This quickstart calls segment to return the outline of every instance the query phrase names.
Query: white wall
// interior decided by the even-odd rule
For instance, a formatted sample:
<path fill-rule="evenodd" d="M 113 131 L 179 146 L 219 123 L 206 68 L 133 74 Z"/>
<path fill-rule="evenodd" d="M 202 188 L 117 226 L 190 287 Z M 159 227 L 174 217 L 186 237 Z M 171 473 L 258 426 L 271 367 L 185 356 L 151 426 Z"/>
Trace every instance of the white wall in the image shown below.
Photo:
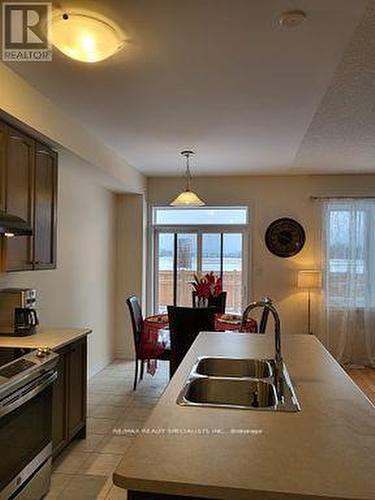
<path fill-rule="evenodd" d="M 0 80 L 1 84 L 0 101 L 0 111 L 6 113 L 12 119 L 16 119 L 45 138 L 65 148 L 91 164 L 92 175 L 101 176 L 101 182 L 105 182 L 109 187 L 118 192 L 130 192 L 143 193 L 145 186 L 145 177 L 125 160 L 104 144 L 101 140 L 71 117 L 66 114 L 64 110 L 56 105 L 10 69 L 5 64 L 0 62 Z"/>
<path fill-rule="evenodd" d="M 116 196 L 116 208 L 117 212 L 116 225 L 117 242 L 116 249 L 116 297 L 115 301 L 116 307 L 116 339 L 115 352 L 117 358 L 132 358 L 134 354 L 134 347 L 131 322 L 125 299 L 131 295 L 140 297 L 144 309 L 145 285 L 145 276 L 146 272 L 145 265 L 146 246 L 145 237 L 145 204 L 143 196 L 132 194 L 122 194 Z"/>
<path fill-rule="evenodd" d="M 288 333 L 305 333 L 307 328 L 306 321 L 306 294 L 296 288 L 298 270 L 320 267 L 320 215 L 319 204 L 310 200 L 310 195 L 330 195 L 375 194 L 375 176 L 367 175 L 352 175 L 350 176 L 286 176 L 200 177 L 193 179 L 193 188 L 210 205 L 233 204 L 245 204 L 249 206 L 251 223 L 250 236 L 249 275 L 249 299 L 256 299 L 268 294 L 276 301 L 281 313 L 283 330 Z M 268 251 L 264 243 L 264 234 L 269 223 L 283 215 L 298 219 L 305 227 L 307 238 L 305 247 L 297 256 L 287 259 L 278 258 Z M 149 178 L 148 183 L 148 202 L 152 204 L 168 204 L 182 188 L 184 181 L 180 178 Z M 313 327 L 316 333 L 316 311 L 313 310 Z M 318 297 L 314 296 L 315 305 Z"/>
<path fill-rule="evenodd" d="M 38 290 L 38 306 L 42 324 L 55 327 L 91 327 L 94 331 L 89 337 L 89 369 L 91 374 L 99 370 L 111 361 L 114 355 L 114 269 L 115 247 L 115 195 L 93 181 L 91 166 L 71 153 L 64 151 L 59 154 L 58 226 L 57 255 L 57 269 L 53 270 L 16 273 L 4 273 L 0 275 L 0 288 L 11 286 L 34 287 Z"/>

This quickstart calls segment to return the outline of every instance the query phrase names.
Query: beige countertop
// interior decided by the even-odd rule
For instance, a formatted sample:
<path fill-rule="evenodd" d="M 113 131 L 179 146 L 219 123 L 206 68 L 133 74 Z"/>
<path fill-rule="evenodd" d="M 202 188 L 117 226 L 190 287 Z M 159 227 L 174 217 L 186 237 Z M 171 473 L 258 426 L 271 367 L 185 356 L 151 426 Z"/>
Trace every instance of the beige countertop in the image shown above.
<path fill-rule="evenodd" d="M 286 498 L 296 500 L 320 498 L 331 499 L 375 499 L 375 408 L 314 336 L 306 335 L 282 336 L 283 354 L 301 406 L 301 411 L 296 413 L 271 412 L 231 409 L 180 407 L 175 401 L 197 357 L 204 355 L 220 355 L 244 357 L 273 357 L 274 337 L 266 335 L 203 333 L 196 340 L 144 427 L 148 429 L 205 429 L 209 430 L 222 429 L 225 434 L 141 434 L 136 437 L 114 473 L 114 483 L 123 488 L 169 494 L 225 499 L 281 500 Z M 260 432 L 251 434 L 231 433 L 231 429 Z"/>
<path fill-rule="evenodd" d="M 53 349 L 57 349 L 91 333 L 91 328 L 54 328 L 40 327 L 35 334 L 28 336 L 21 337 L 17 336 L 6 336 L 4 335 L 0 336 L 0 347 L 7 347 L 31 349 L 35 349 L 41 346 L 47 346 Z"/>

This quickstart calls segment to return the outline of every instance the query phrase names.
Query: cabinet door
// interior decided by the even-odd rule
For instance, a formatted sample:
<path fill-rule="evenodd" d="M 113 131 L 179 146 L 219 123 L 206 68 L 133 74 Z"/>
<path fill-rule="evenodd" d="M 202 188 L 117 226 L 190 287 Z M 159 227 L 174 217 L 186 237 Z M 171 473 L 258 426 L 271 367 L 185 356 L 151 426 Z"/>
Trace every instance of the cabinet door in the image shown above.
<path fill-rule="evenodd" d="M 34 222 L 34 269 L 50 269 L 56 267 L 56 238 L 57 172 L 57 154 L 47 147 L 38 143 L 36 144 L 35 165 Z"/>
<path fill-rule="evenodd" d="M 71 349 L 69 355 L 69 377 L 68 400 L 68 432 L 69 438 L 76 434 L 79 430 L 85 426 L 86 414 L 86 383 L 87 379 L 86 368 L 86 338 L 84 338 L 71 344 Z"/>
<path fill-rule="evenodd" d="M 9 132 L 7 144 L 5 168 L 5 203 L 7 212 L 20 217 L 29 222 L 32 227 L 33 224 L 33 201 L 34 179 L 34 160 L 35 144 L 34 140 L 16 130 L 9 128 Z M 32 237 L 20 236 L 6 239 L 5 258 L 5 271 L 16 271 L 31 270 L 33 266 L 32 243 Z"/>
<path fill-rule="evenodd" d="M 52 432 L 53 452 L 55 457 L 66 444 L 68 438 L 67 433 L 67 386 L 68 381 L 67 378 L 67 360 L 66 349 L 62 349 L 56 352 L 59 354 L 59 358 L 57 366 L 58 376 L 54 383 L 53 392 Z"/>

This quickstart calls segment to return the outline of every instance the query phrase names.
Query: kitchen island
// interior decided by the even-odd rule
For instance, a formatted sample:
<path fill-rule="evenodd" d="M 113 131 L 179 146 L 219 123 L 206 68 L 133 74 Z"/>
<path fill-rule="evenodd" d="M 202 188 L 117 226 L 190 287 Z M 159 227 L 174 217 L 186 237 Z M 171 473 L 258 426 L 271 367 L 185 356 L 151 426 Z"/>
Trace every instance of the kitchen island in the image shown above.
<path fill-rule="evenodd" d="M 283 336 L 282 345 L 284 358 L 295 387 L 301 408 L 301 412 L 289 413 L 265 411 L 178 406 L 176 400 L 198 356 L 217 356 L 259 358 L 268 358 L 274 356 L 274 337 L 266 335 L 202 333 L 194 343 L 150 417 L 119 464 L 113 476 L 115 485 L 129 490 L 128 499 L 157 499 L 178 497 L 232 499 L 296 500 L 329 499 L 375 499 L 375 411 L 374 407 L 317 339 L 310 335 Z"/>

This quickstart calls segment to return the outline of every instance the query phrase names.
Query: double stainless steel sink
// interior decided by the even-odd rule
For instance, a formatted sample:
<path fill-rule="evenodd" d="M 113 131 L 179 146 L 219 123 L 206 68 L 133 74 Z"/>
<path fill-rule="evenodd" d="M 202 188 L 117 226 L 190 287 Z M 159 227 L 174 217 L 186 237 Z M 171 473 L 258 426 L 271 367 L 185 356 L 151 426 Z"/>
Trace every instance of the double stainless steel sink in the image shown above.
<path fill-rule="evenodd" d="M 197 360 L 177 400 L 178 404 L 185 406 L 235 408 L 239 409 L 294 412 L 301 410 L 297 398 L 286 367 L 283 361 L 277 362 L 273 359 L 257 359 L 214 357 L 202 357 Z"/>

